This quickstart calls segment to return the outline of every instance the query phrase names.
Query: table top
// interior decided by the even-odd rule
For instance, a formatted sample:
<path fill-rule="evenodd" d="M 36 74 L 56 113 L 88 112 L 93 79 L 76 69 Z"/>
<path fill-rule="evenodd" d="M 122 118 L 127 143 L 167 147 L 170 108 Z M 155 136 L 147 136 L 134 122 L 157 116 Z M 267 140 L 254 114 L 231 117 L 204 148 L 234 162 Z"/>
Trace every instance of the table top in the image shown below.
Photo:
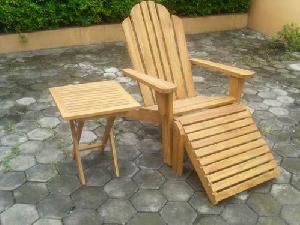
<path fill-rule="evenodd" d="M 68 85 L 59 87 L 55 87 L 49 88 L 50 92 L 53 97 L 56 104 L 60 112 L 62 117 L 67 120 L 81 119 L 88 118 L 106 116 L 112 115 L 131 110 L 139 107 L 141 105 L 128 93 L 127 93 L 121 85 L 115 81 L 103 81 L 99 82 L 93 82 L 82 84 Z"/>

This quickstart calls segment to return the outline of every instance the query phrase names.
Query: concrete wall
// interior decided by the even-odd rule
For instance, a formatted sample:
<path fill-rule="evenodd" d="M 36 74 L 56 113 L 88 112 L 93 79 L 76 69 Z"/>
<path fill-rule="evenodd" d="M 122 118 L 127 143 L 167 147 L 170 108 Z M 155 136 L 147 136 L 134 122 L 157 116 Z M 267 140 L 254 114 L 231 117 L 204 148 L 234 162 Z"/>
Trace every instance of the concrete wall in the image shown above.
<path fill-rule="evenodd" d="M 273 35 L 277 33 L 281 29 L 283 25 L 293 22 L 300 26 L 300 0 L 252 0 L 252 4 L 250 10 L 248 20 L 248 27 L 255 30 L 269 35 Z"/>
<path fill-rule="evenodd" d="M 106 42 L 120 41 L 124 40 L 122 28 L 120 24 L 111 24 L 109 25 L 98 25 L 86 27 L 68 28 L 63 29 L 42 31 L 22 34 L 25 38 L 21 39 L 19 34 L 12 34 L 0 35 L 0 53 L 15 52 L 49 48 L 53 48 L 69 46 L 91 44 Z M 200 33 L 238 29 L 243 28 L 247 26 L 247 14 L 233 14 L 231 15 L 225 15 L 189 18 L 183 18 L 184 26 L 186 33 Z"/>

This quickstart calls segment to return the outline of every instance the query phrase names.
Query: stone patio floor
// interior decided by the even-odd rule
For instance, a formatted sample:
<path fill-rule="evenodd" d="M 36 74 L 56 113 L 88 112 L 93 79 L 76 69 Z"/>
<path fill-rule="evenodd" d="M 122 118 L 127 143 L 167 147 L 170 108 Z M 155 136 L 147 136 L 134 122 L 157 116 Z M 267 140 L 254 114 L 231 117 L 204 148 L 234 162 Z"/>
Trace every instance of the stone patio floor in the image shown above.
<path fill-rule="evenodd" d="M 234 31 L 206 34 L 192 35 L 188 37 L 188 47 L 192 56 L 199 57 L 252 69 L 257 71 L 257 77 L 246 82 L 243 100 L 252 110 L 255 120 L 265 136 L 277 159 L 281 169 L 281 176 L 277 179 L 226 200 L 214 207 L 210 203 L 187 159 L 183 177 L 176 177 L 162 161 L 160 132 L 158 127 L 137 121 L 119 119 L 115 124 L 121 173 L 121 178 L 114 177 L 109 148 L 102 155 L 94 151 L 84 156 L 83 160 L 88 186 L 80 187 L 75 163 L 71 158 L 71 139 L 68 124 L 61 119 L 47 89 L 53 86 L 60 86 L 65 84 L 116 79 L 137 99 L 141 100 L 136 83 L 122 76 L 120 69 L 131 66 L 124 43 L 115 43 L 68 48 L 35 51 L 24 53 L 0 55 L 0 158 L 1 162 L 0 183 L 0 213 L 2 225 L 22 225 L 33 224 L 37 225 L 80 224 L 84 225 L 113 224 L 133 224 L 142 225 L 155 224 L 186 225 L 190 224 L 201 225 L 227 224 L 244 225 L 281 225 L 285 224 L 300 225 L 300 130 L 299 126 L 300 112 L 300 62 L 299 53 L 287 61 L 271 54 L 265 49 L 266 41 L 261 35 L 249 30 Z M 227 93 L 227 77 L 213 74 L 198 68 L 194 68 L 194 78 L 198 93 L 204 95 L 218 95 Z M 89 121 L 83 132 L 83 141 L 87 143 L 93 142 L 102 134 L 104 120 Z"/>

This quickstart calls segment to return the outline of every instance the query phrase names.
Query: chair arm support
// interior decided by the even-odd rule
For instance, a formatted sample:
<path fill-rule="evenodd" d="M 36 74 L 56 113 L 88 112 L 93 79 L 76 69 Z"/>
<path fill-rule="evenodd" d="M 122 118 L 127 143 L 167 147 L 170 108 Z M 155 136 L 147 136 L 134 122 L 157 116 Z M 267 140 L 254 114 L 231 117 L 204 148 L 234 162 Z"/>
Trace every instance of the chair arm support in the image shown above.
<path fill-rule="evenodd" d="M 124 75 L 136 80 L 152 88 L 159 93 L 171 93 L 175 91 L 177 87 L 176 86 L 176 85 L 170 82 L 159 79 L 148 75 L 143 73 L 138 72 L 132 69 L 124 69 L 122 70 L 124 74 Z"/>
<path fill-rule="evenodd" d="M 198 65 L 203 67 L 209 70 L 219 72 L 229 76 L 232 77 L 240 78 L 245 79 L 252 78 L 255 74 L 255 72 L 250 70 L 241 69 L 239 68 L 226 65 L 218 63 L 210 62 L 212 61 L 197 59 L 193 58 L 189 61 L 194 65 Z"/>

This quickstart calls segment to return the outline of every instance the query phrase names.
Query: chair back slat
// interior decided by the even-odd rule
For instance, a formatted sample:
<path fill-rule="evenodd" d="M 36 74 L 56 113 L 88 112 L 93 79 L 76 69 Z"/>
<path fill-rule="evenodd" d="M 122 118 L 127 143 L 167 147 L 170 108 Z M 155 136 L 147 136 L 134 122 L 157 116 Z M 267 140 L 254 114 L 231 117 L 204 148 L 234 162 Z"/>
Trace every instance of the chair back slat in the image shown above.
<path fill-rule="evenodd" d="M 182 99 L 188 97 L 192 97 L 196 95 L 191 70 L 191 65 L 188 59 L 188 54 L 183 27 L 181 19 L 175 16 L 171 16 L 167 9 L 163 6 L 150 1 L 144 1 L 139 4 L 135 5 L 132 9 L 129 17 L 124 20 L 122 24 L 125 35 L 129 53 L 134 69 L 136 70 L 161 79 L 175 83 L 178 86 L 175 94 L 176 99 Z M 142 96 L 143 96 L 145 105 L 152 105 L 156 103 L 154 92 L 143 84 L 139 84 Z"/>

